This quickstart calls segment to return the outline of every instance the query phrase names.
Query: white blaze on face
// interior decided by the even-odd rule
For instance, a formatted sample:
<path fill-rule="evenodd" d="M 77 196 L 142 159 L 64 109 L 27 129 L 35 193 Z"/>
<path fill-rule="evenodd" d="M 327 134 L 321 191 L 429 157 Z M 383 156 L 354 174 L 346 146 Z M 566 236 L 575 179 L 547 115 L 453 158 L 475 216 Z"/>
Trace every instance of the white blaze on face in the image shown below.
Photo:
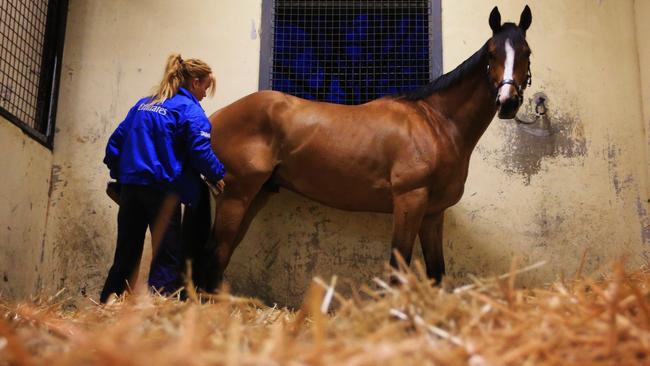
<path fill-rule="evenodd" d="M 513 79 L 514 66 L 515 56 L 515 52 L 512 46 L 510 39 L 507 39 L 505 43 L 506 59 L 505 59 L 503 80 Z M 500 87 L 499 93 L 499 103 L 502 104 L 506 102 L 511 96 L 511 92 L 514 87 L 510 84 L 505 84 Z"/>

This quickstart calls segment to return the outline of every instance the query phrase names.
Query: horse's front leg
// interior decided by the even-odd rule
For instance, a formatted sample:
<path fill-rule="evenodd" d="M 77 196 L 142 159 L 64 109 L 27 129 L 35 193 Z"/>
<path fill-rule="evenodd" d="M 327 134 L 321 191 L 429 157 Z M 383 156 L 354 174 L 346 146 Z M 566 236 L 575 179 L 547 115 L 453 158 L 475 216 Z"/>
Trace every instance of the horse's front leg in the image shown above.
<path fill-rule="evenodd" d="M 445 273 L 445 267 L 442 244 L 444 211 L 437 213 L 424 216 L 419 232 L 419 236 L 426 265 L 427 275 L 430 278 L 434 278 L 437 284 L 441 283 L 442 278 Z"/>
<path fill-rule="evenodd" d="M 425 188 L 421 188 L 397 195 L 393 196 L 393 228 L 392 249 L 390 263 L 393 268 L 399 267 L 394 253 L 396 249 L 408 265 L 410 263 L 414 241 L 420 227 L 425 210 L 428 197 L 428 192 Z"/>

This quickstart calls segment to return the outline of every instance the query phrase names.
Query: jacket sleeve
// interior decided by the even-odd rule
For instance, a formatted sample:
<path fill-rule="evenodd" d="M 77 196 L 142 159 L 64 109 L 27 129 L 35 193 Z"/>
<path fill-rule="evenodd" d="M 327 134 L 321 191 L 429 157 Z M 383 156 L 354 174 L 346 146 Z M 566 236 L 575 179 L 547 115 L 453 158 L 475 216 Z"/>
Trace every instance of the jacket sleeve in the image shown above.
<path fill-rule="evenodd" d="M 225 174 L 225 168 L 214 153 L 211 147 L 210 136 L 211 126 L 203 111 L 192 111 L 186 115 L 185 137 L 188 150 L 189 160 L 193 168 L 206 177 L 208 181 L 215 182 L 223 178 Z"/>
<path fill-rule="evenodd" d="M 127 128 L 126 126 L 129 124 L 136 110 L 137 103 L 128 113 L 125 119 L 118 125 L 117 129 L 113 132 L 108 141 L 106 148 L 105 156 L 103 160 L 104 164 L 106 164 L 110 171 L 111 178 L 118 179 L 119 175 L 119 166 L 120 154 L 125 137 Z"/>

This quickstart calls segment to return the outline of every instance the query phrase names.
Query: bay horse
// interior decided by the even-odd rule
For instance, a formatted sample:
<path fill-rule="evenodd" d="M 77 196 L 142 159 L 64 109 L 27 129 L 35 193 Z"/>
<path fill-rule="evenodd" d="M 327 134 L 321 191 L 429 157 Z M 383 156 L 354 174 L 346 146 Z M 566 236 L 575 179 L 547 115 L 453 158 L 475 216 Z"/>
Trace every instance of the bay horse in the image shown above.
<path fill-rule="evenodd" d="M 225 191 L 216 200 L 216 217 L 212 234 L 212 257 L 205 289 L 213 292 L 220 281 L 233 252 L 244 236 L 253 218 L 266 201 L 274 186 L 283 187 L 326 205 L 345 210 L 392 213 L 393 224 L 391 265 L 396 266 L 395 249 L 409 264 L 415 239 L 419 234 L 428 276 L 439 283 L 445 272 L 442 242 L 444 210 L 459 201 L 463 193 L 471 154 L 478 141 L 496 114 L 503 119 L 513 118 L 523 101 L 523 93 L 530 80 L 530 50 L 525 37 L 532 20 L 531 10 L 527 5 L 521 14 L 519 24 L 501 22 L 501 15 L 495 6 L 488 20 L 494 34 L 479 50 L 454 70 L 410 93 L 380 98 L 361 105 L 349 106 L 306 100 L 276 91 L 257 91 L 210 115 L 212 148 L 227 168 Z"/>

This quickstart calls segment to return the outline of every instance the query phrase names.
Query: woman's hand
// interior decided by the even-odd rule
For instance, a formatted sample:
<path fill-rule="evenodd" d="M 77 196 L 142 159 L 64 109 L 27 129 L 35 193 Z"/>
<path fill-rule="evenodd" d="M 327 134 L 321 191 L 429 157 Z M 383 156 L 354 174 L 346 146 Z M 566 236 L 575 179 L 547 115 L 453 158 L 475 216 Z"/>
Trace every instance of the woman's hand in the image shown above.
<path fill-rule="evenodd" d="M 218 193 L 222 193 L 225 188 L 225 181 L 222 179 L 216 183 L 216 188 L 218 191 Z"/>
<path fill-rule="evenodd" d="M 218 195 L 222 193 L 225 187 L 225 183 L 223 179 L 222 179 L 213 184 L 208 181 L 209 180 L 204 180 L 204 181 L 208 187 L 209 190 L 213 197 L 217 197 Z"/>

